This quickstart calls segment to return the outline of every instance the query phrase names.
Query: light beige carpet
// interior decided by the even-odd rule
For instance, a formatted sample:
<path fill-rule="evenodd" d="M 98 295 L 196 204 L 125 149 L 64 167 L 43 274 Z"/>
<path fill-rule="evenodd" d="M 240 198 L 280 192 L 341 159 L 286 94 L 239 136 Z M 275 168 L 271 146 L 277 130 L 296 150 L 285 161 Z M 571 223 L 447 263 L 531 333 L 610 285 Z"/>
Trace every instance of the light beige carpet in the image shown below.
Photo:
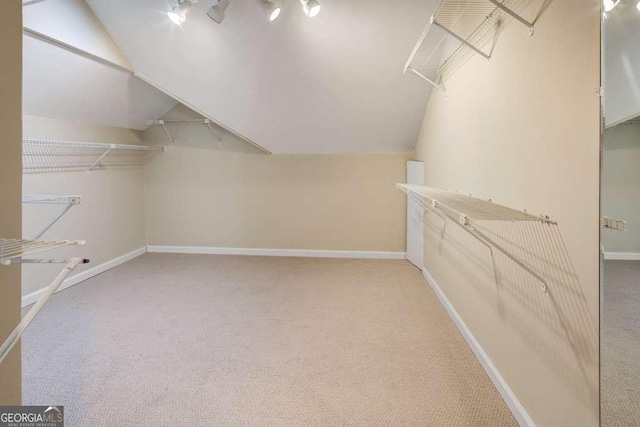
<path fill-rule="evenodd" d="M 602 316 L 601 345 L 601 378 L 602 426 L 640 426 L 640 261 L 606 261 L 605 266 L 605 280 Z"/>
<path fill-rule="evenodd" d="M 198 426 L 229 425 L 356 425 L 507 426 L 516 424 L 507 407 L 418 270 L 406 261 L 284 258 L 148 254 L 56 295 L 36 320 L 24 338 L 24 404 L 64 405 L 69 426 L 193 425 Z"/>

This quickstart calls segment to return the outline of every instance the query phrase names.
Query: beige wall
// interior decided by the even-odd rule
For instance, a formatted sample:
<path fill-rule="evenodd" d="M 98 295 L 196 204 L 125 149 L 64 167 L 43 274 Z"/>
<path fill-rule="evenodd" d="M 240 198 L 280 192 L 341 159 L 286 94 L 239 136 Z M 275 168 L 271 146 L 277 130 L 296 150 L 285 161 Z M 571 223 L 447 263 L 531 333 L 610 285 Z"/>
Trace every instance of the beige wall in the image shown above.
<path fill-rule="evenodd" d="M 88 241 L 86 246 L 65 248 L 50 252 L 57 257 L 80 256 L 91 259 L 91 264 L 79 266 L 71 276 L 145 246 L 146 242 L 144 220 L 144 168 L 122 169 L 97 170 L 90 172 L 79 172 L 24 174 L 24 194 L 45 194 L 82 195 L 82 204 L 73 208 L 41 238 L 48 239 L 80 239 Z M 46 139 L 141 144 L 141 133 L 127 129 L 99 126 L 24 115 L 24 136 L 28 139 Z M 24 205 L 23 236 L 32 236 L 42 229 L 63 207 L 54 205 Z M 23 267 L 23 295 L 28 295 L 48 285 L 59 270 L 58 266 L 34 265 Z"/>
<path fill-rule="evenodd" d="M 0 238 L 21 238 L 21 108 L 22 54 L 22 4 L 17 0 L 0 2 L 0 50 L 2 54 L 0 86 L 0 127 L 2 131 L 2 138 L 0 142 L 0 198 L 2 202 L 0 210 Z M 20 320 L 20 266 L 0 266 L 0 341 L 4 341 Z M 0 405 L 21 404 L 21 350 L 19 345 L 13 349 L 12 353 L 0 366 Z"/>
<path fill-rule="evenodd" d="M 640 253 L 640 221 L 638 221 L 640 206 L 640 125 L 634 124 L 622 124 L 605 131 L 604 138 L 603 164 L 602 175 L 602 215 L 627 220 L 627 232 L 620 232 L 608 230 L 602 230 L 602 243 L 606 252 Z"/>
<path fill-rule="evenodd" d="M 208 149 L 174 147 L 149 165 L 147 171 L 147 225 L 149 245 L 207 246 L 222 247 L 405 252 L 405 197 L 394 188 L 395 183 L 404 181 L 408 154 L 338 155 L 272 155 L 218 152 Z"/>
<path fill-rule="evenodd" d="M 559 228 L 512 224 L 487 226 L 505 245 L 525 258 L 549 280 L 549 293 L 542 293 L 540 284 L 503 256 L 496 255 L 499 279 L 495 281 L 488 251 L 456 226 L 447 227 L 444 243 L 440 243 L 437 218 L 426 220 L 425 267 L 431 273 L 536 424 L 543 426 L 593 426 L 598 424 L 598 345 L 599 101 L 595 93 L 600 84 L 600 17 L 598 0 L 558 0 L 552 2 L 536 24 L 535 36 L 529 38 L 526 29 L 513 21 L 499 37 L 491 62 L 475 56 L 446 83 L 448 92 L 434 92 L 427 110 L 417 151 L 420 159 L 424 160 L 426 185 L 456 190 L 538 214 L 547 213 L 559 222 Z M 532 7 L 524 16 L 536 16 Z"/>

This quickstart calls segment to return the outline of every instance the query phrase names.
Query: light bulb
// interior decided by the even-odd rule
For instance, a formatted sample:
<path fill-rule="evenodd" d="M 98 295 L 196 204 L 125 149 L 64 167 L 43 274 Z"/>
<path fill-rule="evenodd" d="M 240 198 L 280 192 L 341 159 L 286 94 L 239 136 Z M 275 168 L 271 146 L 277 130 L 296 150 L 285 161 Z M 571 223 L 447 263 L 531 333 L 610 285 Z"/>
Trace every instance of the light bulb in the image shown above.
<path fill-rule="evenodd" d="M 605 12 L 609 12 L 613 10 L 616 7 L 620 0 L 603 0 L 603 4 L 604 10 Z"/>
<path fill-rule="evenodd" d="M 177 5 L 170 10 L 167 14 L 171 21 L 177 25 L 181 25 L 186 19 L 187 14 L 191 8 L 191 2 L 195 2 L 198 0 L 179 0 Z"/>
<path fill-rule="evenodd" d="M 184 22 L 184 18 L 181 17 L 180 14 L 172 10 L 170 10 L 167 14 L 171 21 L 175 23 L 176 25 L 180 25 Z"/>
<path fill-rule="evenodd" d="M 637 4 L 637 8 L 639 12 L 640 10 L 640 0 Z"/>
<path fill-rule="evenodd" d="M 309 13 L 309 17 L 314 17 L 320 12 L 321 6 L 318 4 L 311 8 Z"/>
<path fill-rule="evenodd" d="M 300 0 L 303 4 L 303 10 L 307 16 L 311 17 L 311 18 L 316 16 L 320 11 L 321 7 L 318 1 L 316 0 Z"/>
<path fill-rule="evenodd" d="M 272 22 L 276 20 L 279 16 L 281 12 L 281 8 L 279 6 L 272 11 L 270 16 L 269 18 L 270 22 Z"/>
<path fill-rule="evenodd" d="M 282 10 L 281 9 L 280 5 L 276 1 L 272 0 L 264 0 L 264 4 L 267 14 L 269 21 L 272 22 L 276 20 L 280 15 Z"/>

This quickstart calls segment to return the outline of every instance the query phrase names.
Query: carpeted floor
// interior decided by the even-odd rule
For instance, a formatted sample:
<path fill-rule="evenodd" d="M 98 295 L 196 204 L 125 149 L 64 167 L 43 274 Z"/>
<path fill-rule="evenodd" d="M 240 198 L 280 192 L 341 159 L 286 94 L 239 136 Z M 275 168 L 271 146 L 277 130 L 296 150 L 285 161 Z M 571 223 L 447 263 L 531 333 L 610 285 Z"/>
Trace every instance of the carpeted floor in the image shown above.
<path fill-rule="evenodd" d="M 602 314 L 601 347 L 601 380 L 602 426 L 640 426 L 640 261 L 606 261 L 605 266 L 605 282 Z"/>
<path fill-rule="evenodd" d="M 504 426 L 517 425 L 508 408 L 418 270 L 405 261 L 246 257 L 148 254 L 54 296 L 24 337 L 24 404 L 64 405 L 68 426 L 195 425 L 363 425 Z"/>

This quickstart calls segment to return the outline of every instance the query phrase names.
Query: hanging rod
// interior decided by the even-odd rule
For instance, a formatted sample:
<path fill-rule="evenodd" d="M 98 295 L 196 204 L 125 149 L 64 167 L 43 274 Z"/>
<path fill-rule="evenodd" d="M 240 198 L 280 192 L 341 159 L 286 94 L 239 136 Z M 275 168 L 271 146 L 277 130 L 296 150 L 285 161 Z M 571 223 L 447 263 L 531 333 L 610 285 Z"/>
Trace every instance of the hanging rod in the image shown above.
<path fill-rule="evenodd" d="M 452 220 L 485 246 L 489 247 L 492 259 L 495 279 L 498 280 L 496 266 L 492 248 L 494 248 L 510 259 L 542 283 L 542 289 L 545 294 L 548 290 L 548 284 L 545 278 L 523 261 L 496 242 L 474 225 L 478 221 L 536 222 L 558 225 L 546 215 L 537 216 L 496 204 L 492 202 L 453 192 L 430 187 L 405 184 L 396 184 L 396 187 L 415 200 L 422 200 L 421 205 L 424 209 L 438 214 L 441 218 L 445 216 L 445 228 L 447 219 Z M 442 234 L 444 238 L 444 229 Z"/>
<path fill-rule="evenodd" d="M 117 166 L 139 166 L 147 163 L 158 154 L 164 151 L 165 147 L 87 142 L 44 140 L 23 140 L 23 173 L 63 172 L 68 171 L 90 171 L 99 168 Z"/>
<path fill-rule="evenodd" d="M 81 203 L 81 196 L 74 195 L 68 196 L 46 195 L 23 195 L 22 200 L 23 204 L 61 204 L 66 205 L 63 211 L 45 226 L 40 232 L 35 235 L 33 239 L 37 240 L 66 214 L 72 207 Z"/>
<path fill-rule="evenodd" d="M 175 141 L 171 135 L 166 125 L 181 125 L 188 124 L 186 125 L 197 124 L 205 124 L 210 132 L 216 140 L 219 147 L 221 144 L 222 136 L 217 133 L 213 128 L 214 122 L 206 118 L 204 119 L 178 120 L 156 120 L 148 121 L 147 123 L 149 126 L 154 125 L 161 125 L 170 143 L 174 145 Z"/>

